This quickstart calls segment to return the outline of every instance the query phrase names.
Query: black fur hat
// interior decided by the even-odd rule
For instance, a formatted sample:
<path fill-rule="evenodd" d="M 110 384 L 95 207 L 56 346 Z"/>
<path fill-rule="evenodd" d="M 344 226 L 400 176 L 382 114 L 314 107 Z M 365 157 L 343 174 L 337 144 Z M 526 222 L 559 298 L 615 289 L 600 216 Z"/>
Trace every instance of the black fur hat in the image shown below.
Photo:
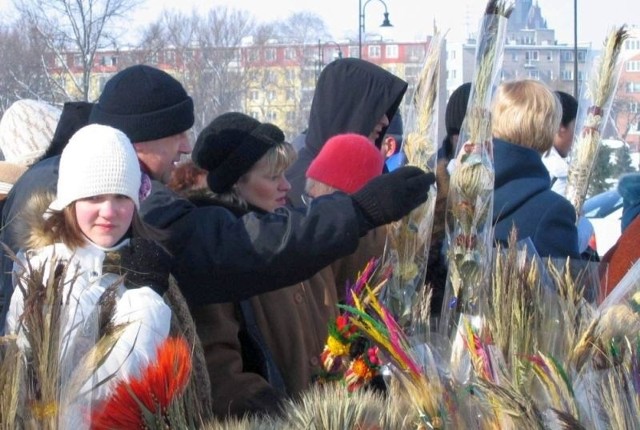
<path fill-rule="evenodd" d="M 285 137 L 282 131 L 275 125 L 261 122 L 247 115 L 237 112 L 230 112 L 221 115 L 216 118 L 199 134 L 192 152 L 192 159 L 197 166 L 208 171 L 207 181 L 211 190 L 217 193 L 221 193 L 229 191 L 242 175 L 249 171 L 254 164 L 272 147 L 283 142 Z"/>

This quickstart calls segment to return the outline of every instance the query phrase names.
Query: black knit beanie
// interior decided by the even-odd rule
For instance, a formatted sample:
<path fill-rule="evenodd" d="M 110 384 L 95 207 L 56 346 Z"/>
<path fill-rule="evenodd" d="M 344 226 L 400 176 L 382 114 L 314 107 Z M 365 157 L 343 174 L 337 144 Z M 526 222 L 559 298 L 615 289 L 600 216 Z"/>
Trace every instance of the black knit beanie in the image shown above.
<path fill-rule="evenodd" d="M 448 136 L 459 135 L 466 112 L 467 106 L 470 94 L 471 84 L 469 82 L 461 85 L 451 94 L 446 106 L 445 119 L 446 131 Z"/>
<path fill-rule="evenodd" d="M 147 65 L 135 65 L 120 71 L 107 82 L 97 104 L 93 108 L 88 122 L 112 126 L 124 132 L 133 143 L 160 139 L 181 133 L 191 128 L 194 123 L 193 101 L 187 94 L 181 83 L 165 72 Z"/>
<path fill-rule="evenodd" d="M 273 124 L 262 123 L 247 115 L 237 112 L 230 112 L 221 115 L 216 118 L 199 134 L 192 152 L 192 159 L 197 166 L 208 171 L 207 181 L 211 190 L 217 193 L 223 193 L 229 191 L 242 175 L 249 171 L 254 164 L 272 147 L 283 142 L 285 137 L 282 131 Z"/>

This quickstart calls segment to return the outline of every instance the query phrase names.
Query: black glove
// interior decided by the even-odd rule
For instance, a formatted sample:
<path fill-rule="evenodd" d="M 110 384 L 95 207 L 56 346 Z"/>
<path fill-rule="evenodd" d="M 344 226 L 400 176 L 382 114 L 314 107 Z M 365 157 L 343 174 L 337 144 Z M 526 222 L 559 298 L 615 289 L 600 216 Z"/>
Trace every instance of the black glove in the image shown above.
<path fill-rule="evenodd" d="M 374 178 L 361 189 L 351 196 L 362 212 L 370 228 L 374 228 L 398 220 L 426 201 L 430 187 L 435 181 L 435 174 L 427 173 L 415 166 L 403 166 L 390 173 Z"/>
<path fill-rule="evenodd" d="M 166 292 L 169 286 L 169 278 L 171 263 L 171 256 L 158 244 L 155 241 L 141 238 L 133 238 L 128 245 L 119 250 L 120 258 L 121 273 L 125 276 L 125 286 L 130 289 L 148 286 L 161 296 Z"/>

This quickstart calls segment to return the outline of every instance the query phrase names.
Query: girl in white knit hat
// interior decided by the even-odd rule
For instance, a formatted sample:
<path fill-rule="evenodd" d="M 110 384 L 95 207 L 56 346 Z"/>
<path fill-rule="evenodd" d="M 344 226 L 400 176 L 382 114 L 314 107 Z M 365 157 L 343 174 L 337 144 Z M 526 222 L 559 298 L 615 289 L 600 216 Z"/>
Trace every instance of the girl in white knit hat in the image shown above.
<path fill-rule="evenodd" d="M 143 223 L 138 215 L 140 195 L 144 182 L 134 148 L 125 134 L 109 126 L 90 125 L 81 129 L 72 137 L 61 156 L 56 199 L 46 206 L 40 203 L 40 210 L 33 209 L 34 217 L 23 234 L 22 249 L 14 266 L 14 290 L 6 322 L 7 332 L 18 334 L 22 349 L 32 349 L 28 314 L 49 281 L 58 287 L 61 307 L 59 349 L 61 378 L 73 376 L 83 356 L 110 333 L 117 341 L 104 360 L 82 386 L 91 394 L 88 398 L 103 398 L 119 379 L 134 376 L 150 361 L 154 361 L 157 346 L 169 334 L 171 311 L 160 296 L 167 290 L 170 258 L 151 238 L 157 233 Z M 43 277 L 36 289 L 33 280 L 42 273 Z M 110 324 L 104 324 L 106 313 L 110 316 Z"/>

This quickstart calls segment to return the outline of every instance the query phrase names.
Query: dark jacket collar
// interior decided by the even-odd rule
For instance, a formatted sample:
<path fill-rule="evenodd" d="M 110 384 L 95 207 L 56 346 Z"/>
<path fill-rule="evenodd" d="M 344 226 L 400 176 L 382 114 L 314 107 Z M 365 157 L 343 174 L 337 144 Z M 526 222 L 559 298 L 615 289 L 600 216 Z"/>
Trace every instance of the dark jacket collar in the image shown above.
<path fill-rule="evenodd" d="M 550 180 L 548 172 L 541 160 L 541 156 L 537 151 L 499 139 L 493 139 L 494 168 L 495 168 L 494 220 L 506 216 L 519 207 L 533 195 L 550 189 Z"/>

